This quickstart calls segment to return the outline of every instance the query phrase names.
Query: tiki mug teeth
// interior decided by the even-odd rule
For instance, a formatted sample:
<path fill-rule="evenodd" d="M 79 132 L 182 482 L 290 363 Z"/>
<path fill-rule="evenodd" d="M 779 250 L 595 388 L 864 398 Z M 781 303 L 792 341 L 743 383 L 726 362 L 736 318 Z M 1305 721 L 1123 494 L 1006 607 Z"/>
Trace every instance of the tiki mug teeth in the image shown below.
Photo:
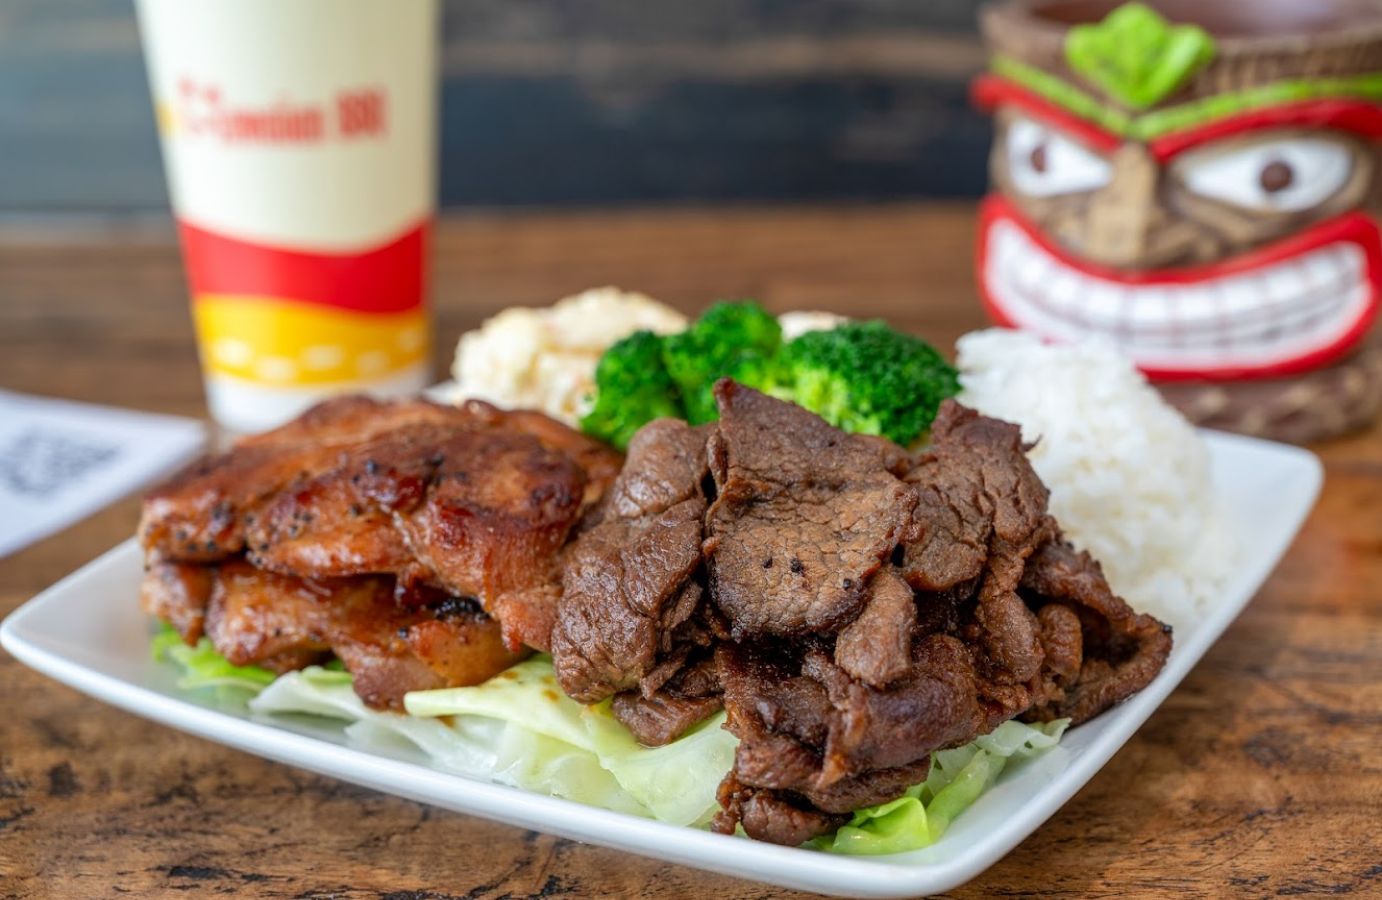
<path fill-rule="evenodd" d="M 1160 0 L 1149 5 L 1098 0 L 1011 0 L 985 9 L 981 19 L 992 65 L 973 85 L 974 100 L 995 116 L 990 195 L 984 202 L 978 246 L 978 280 L 987 310 L 994 321 L 1064 341 L 1096 336 L 1113 341 L 1192 419 L 1205 425 L 1294 441 L 1316 440 L 1365 426 L 1382 411 L 1382 340 L 1374 327 L 1382 291 L 1382 235 L 1373 216 L 1382 206 L 1382 0 Z"/>

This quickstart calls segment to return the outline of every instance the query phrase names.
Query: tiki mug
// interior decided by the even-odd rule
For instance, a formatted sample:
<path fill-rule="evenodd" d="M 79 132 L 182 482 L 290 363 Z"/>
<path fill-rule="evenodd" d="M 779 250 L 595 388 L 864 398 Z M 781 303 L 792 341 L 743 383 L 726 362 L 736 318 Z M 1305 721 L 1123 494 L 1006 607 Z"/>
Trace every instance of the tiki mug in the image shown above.
<path fill-rule="evenodd" d="M 1149 5 L 1094 0 L 1011 0 L 985 10 L 982 21 L 993 64 L 974 84 L 974 98 L 997 119 L 990 166 L 994 190 L 984 203 L 978 251 L 978 281 L 991 318 L 1059 341 L 1098 335 L 1113 340 L 1194 422 L 1297 442 L 1342 434 L 1371 422 L 1382 406 L 1382 342 L 1374 332 L 1382 274 L 1382 238 L 1370 212 L 1379 206 L 1379 142 L 1382 138 L 1382 0 L 1160 0 Z"/>

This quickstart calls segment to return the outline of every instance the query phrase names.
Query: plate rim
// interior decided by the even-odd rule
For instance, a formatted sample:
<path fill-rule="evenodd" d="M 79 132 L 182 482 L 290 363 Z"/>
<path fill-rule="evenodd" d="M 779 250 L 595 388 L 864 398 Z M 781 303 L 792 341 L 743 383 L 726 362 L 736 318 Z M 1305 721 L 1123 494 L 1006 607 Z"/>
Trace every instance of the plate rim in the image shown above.
<path fill-rule="evenodd" d="M 1202 431 L 1210 447 L 1232 447 L 1273 456 L 1295 467 L 1302 482 L 1293 507 L 1281 509 L 1282 523 L 1274 542 L 1246 561 L 1240 570 L 1241 596 L 1236 602 L 1212 608 L 1149 687 L 1117 708 L 1105 728 L 1024 806 L 964 852 L 936 861 L 891 862 L 887 857 L 849 857 L 761 843 L 619 813 L 338 745 L 261 722 L 239 718 L 121 678 L 71 659 L 42 641 L 45 632 L 29 627 L 29 621 L 84 579 L 139 552 L 134 537 L 115 546 L 16 608 L 0 625 L 0 645 L 22 663 L 100 701 L 167 726 L 254 755 L 442 808 L 650 857 L 787 887 L 851 896 L 898 897 L 949 890 L 972 879 L 1006 855 L 1084 787 L 1161 705 L 1255 596 L 1294 539 L 1315 504 L 1323 482 L 1323 466 L 1316 455 L 1302 448 L 1236 435 Z M 451 791 L 459 791 L 465 805 L 446 801 Z"/>

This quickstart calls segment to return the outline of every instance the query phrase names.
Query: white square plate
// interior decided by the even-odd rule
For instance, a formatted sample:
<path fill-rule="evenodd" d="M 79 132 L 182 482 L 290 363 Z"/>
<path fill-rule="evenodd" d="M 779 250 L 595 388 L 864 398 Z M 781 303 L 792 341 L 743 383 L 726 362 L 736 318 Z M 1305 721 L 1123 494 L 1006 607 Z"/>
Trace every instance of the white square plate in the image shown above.
<path fill-rule="evenodd" d="M 1304 450 L 1233 436 L 1207 433 L 1215 482 L 1233 515 L 1243 549 L 1241 564 L 1218 604 L 1194 627 L 1178 629 L 1169 663 L 1152 684 L 1124 704 L 1068 734 L 1058 748 L 1008 773 L 955 822 L 940 841 L 924 850 L 884 857 L 842 857 L 667 825 L 431 769 L 419 756 L 383 756 L 349 748 L 339 726 L 300 718 L 256 719 L 177 691 L 172 667 L 150 661 L 150 623 L 136 605 L 143 558 L 131 539 L 23 605 L 0 626 L 0 643 L 18 659 L 62 682 L 132 713 L 255 754 L 436 806 L 674 862 L 793 888 L 852 896 L 891 897 L 935 893 L 959 886 L 1002 857 L 1084 786 L 1164 700 L 1249 601 L 1279 560 L 1314 503 L 1323 478 L 1319 460 Z"/>

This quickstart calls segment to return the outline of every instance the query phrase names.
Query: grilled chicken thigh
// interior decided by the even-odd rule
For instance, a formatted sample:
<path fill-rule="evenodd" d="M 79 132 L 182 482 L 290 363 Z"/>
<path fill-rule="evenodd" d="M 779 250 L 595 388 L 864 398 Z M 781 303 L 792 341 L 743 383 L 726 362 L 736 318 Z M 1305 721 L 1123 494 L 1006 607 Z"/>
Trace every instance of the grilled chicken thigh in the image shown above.
<path fill-rule="evenodd" d="M 289 670 L 334 654 L 345 662 L 361 695 L 374 705 L 397 706 L 406 690 L 475 683 L 514 663 L 530 647 L 547 649 L 561 583 L 556 557 L 582 513 L 593 506 L 620 469 L 622 455 L 536 412 L 505 412 L 478 400 L 453 408 L 418 400 L 389 402 L 346 396 L 321 404 L 280 429 L 244 439 L 229 451 L 196 462 L 146 497 L 139 533 L 150 567 L 143 593 L 144 608 L 171 623 L 191 643 L 205 633 L 228 660 Z"/>

